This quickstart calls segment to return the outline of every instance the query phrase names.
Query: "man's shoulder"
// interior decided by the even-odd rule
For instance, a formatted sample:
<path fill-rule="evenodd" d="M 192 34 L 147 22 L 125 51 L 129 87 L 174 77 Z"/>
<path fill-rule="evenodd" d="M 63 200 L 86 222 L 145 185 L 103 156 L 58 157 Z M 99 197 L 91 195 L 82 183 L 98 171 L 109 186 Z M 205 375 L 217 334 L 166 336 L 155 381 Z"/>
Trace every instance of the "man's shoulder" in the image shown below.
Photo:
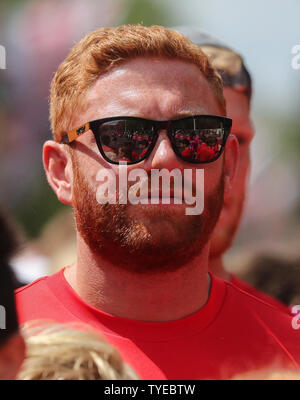
<path fill-rule="evenodd" d="M 15 290 L 15 295 L 16 299 L 17 299 L 29 296 L 35 296 L 40 292 L 45 293 L 45 291 L 47 287 L 47 283 L 49 280 L 54 281 L 58 283 L 61 277 L 62 271 L 62 270 L 52 275 L 46 276 L 44 276 L 39 278 L 30 283 Z"/>
<path fill-rule="evenodd" d="M 272 333 L 275 336 L 279 336 L 283 337 L 286 335 L 292 337 L 300 336 L 298 331 L 297 333 L 292 327 L 292 315 L 277 307 L 276 305 L 269 302 L 263 298 L 258 297 L 238 287 L 235 284 L 225 281 L 226 289 L 226 299 L 223 310 L 224 314 L 226 315 L 230 312 L 235 315 L 235 318 L 242 318 L 239 320 L 248 321 L 250 325 L 266 332 Z"/>
<path fill-rule="evenodd" d="M 20 324 L 30 320 L 44 318 L 51 318 L 56 319 L 55 317 L 61 305 L 49 286 L 49 282 L 51 282 L 57 286 L 57 291 L 59 289 L 62 271 L 60 271 L 53 275 L 42 277 L 25 286 L 20 288 L 15 291 L 15 297 L 19 320 Z"/>
<path fill-rule="evenodd" d="M 44 285 L 44 281 L 48 279 L 50 277 L 46 276 L 43 276 L 28 284 L 18 288 L 18 289 L 15 290 L 15 294 L 16 298 L 20 298 L 19 297 L 40 289 L 40 287 Z"/>
<path fill-rule="evenodd" d="M 225 321 L 230 323 L 234 331 L 238 331 L 243 338 L 248 338 L 248 344 L 257 349 L 255 350 L 273 353 L 276 358 L 278 355 L 278 360 L 283 359 L 289 360 L 290 364 L 299 367 L 300 363 L 300 348 L 299 344 L 300 334 L 300 329 L 296 326 L 295 321 L 296 317 L 283 311 L 274 305 L 243 290 L 237 287 L 232 283 L 226 281 L 226 300 L 223 309 Z"/>
<path fill-rule="evenodd" d="M 273 310 L 281 315 L 283 311 L 276 307 L 274 303 L 269 302 L 262 296 L 257 296 L 251 291 L 246 290 L 244 286 L 239 286 L 234 283 L 236 282 L 231 282 L 225 281 L 226 288 L 229 296 L 234 298 L 238 298 L 240 302 L 243 306 L 248 305 L 258 310 L 267 311 Z"/>
<path fill-rule="evenodd" d="M 243 280 L 240 279 L 236 276 L 232 274 L 231 276 L 232 278 L 231 282 L 234 286 L 250 295 L 255 297 L 255 298 L 259 299 L 265 303 L 269 304 L 290 315 L 291 314 L 290 310 L 287 306 L 271 296 L 256 289 L 252 286 Z"/>
<path fill-rule="evenodd" d="M 218 287 L 224 286 L 224 297 L 222 301 L 222 306 L 218 314 L 221 322 L 231 326 L 233 330 L 241 323 L 245 326 L 249 326 L 252 330 L 268 332 L 277 332 L 281 335 L 286 331 L 291 331 L 291 325 L 292 315 L 282 310 L 275 305 L 240 288 L 233 283 L 213 276 L 213 286 Z M 217 295 L 219 296 L 221 292 L 218 290 Z"/>

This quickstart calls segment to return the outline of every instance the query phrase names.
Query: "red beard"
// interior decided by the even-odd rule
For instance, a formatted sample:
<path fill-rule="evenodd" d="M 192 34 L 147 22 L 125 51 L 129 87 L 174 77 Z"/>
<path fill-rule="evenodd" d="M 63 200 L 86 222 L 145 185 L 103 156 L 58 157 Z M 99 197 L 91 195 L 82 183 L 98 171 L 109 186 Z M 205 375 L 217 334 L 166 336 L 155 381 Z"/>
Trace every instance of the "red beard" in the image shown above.
<path fill-rule="evenodd" d="M 146 273 L 170 271 L 180 268 L 199 254 L 208 241 L 219 216 L 223 201 L 223 195 L 224 187 L 222 175 L 219 187 L 211 194 L 205 198 L 204 210 L 201 215 L 185 215 L 185 206 L 177 207 L 168 206 L 160 207 L 144 205 L 118 204 L 98 204 L 96 197 L 96 191 L 91 188 L 76 161 L 72 156 L 74 176 L 73 207 L 78 231 L 93 253 L 113 264 L 138 273 Z"/>

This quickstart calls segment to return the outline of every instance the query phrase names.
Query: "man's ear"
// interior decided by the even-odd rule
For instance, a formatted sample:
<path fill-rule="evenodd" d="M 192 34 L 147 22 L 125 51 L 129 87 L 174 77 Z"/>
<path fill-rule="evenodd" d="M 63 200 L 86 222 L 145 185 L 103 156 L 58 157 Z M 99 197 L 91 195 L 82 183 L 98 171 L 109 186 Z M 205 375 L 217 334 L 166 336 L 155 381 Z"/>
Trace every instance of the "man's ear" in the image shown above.
<path fill-rule="evenodd" d="M 44 143 L 43 150 L 43 162 L 48 182 L 56 194 L 59 201 L 66 204 L 71 205 L 72 203 L 72 180 L 73 182 L 72 163 L 71 156 L 66 147 L 66 145 L 63 145 L 51 140 Z"/>
<path fill-rule="evenodd" d="M 239 160 L 239 145 L 236 137 L 230 134 L 227 140 L 224 155 L 224 204 L 226 201 L 230 201 L 231 192 L 232 192 L 233 183 Z"/>

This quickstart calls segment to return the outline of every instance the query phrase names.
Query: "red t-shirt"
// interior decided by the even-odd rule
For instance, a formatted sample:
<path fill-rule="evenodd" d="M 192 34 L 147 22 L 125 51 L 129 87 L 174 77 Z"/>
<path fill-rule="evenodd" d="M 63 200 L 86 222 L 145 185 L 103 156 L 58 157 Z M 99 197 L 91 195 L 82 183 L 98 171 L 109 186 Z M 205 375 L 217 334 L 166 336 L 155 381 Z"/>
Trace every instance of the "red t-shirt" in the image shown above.
<path fill-rule="evenodd" d="M 291 317 L 269 304 L 239 289 L 233 285 L 211 275 L 212 283 L 209 299 L 205 306 L 195 313 L 185 318 L 169 322 L 145 322 L 116 317 L 103 312 L 85 303 L 67 283 L 63 270 L 54 275 L 42 278 L 16 291 L 16 298 L 20 323 L 35 319 L 51 319 L 64 323 L 77 321 L 87 323 L 102 332 L 106 339 L 119 350 L 124 360 L 133 367 L 141 379 L 228 379 L 236 374 L 269 366 L 275 362 L 280 362 L 282 366 L 299 370 L 300 357 L 299 330 L 293 329 Z"/>
<path fill-rule="evenodd" d="M 231 283 L 232 283 L 240 289 L 252 295 L 257 297 L 262 300 L 273 305 L 283 311 L 291 315 L 291 311 L 289 307 L 274 298 L 267 294 L 260 291 L 259 291 L 244 281 L 238 279 L 235 275 L 231 274 Z"/>

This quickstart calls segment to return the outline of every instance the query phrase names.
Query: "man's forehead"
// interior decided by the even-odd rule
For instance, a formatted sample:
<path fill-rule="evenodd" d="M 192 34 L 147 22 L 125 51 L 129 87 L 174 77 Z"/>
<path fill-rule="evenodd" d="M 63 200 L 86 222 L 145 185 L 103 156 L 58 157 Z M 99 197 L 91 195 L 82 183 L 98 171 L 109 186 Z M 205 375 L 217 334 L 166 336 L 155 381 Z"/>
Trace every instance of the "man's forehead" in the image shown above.
<path fill-rule="evenodd" d="M 136 79 L 139 75 L 143 80 L 154 77 L 156 72 L 158 68 L 161 73 L 165 73 L 170 76 L 175 75 L 178 71 L 182 76 L 190 74 L 192 69 L 197 74 L 204 77 L 199 66 L 194 63 L 193 62 L 178 58 L 173 58 L 149 56 L 146 57 L 142 56 L 140 57 L 134 57 L 127 60 L 122 61 L 121 63 L 116 65 L 105 73 L 100 76 L 101 80 L 122 77 L 122 75 L 127 74 L 130 72 L 135 74 Z M 146 77 L 144 73 L 145 69 L 148 72 Z M 185 72 L 186 67 L 189 69 Z"/>
<path fill-rule="evenodd" d="M 142 58 L 129 61 L 100 77 L 90 89 L 86 99 L 89 104 L 89 108 L 94 112 L 100 109 L 104 112 L 109 107 L 109 115 L 99 115 L 101 117 L 123 115 L 149 115 L 153 112 L 173 114 L 178 117 L 196 114 L 217 113 L 218 106 L 215 97 L 209 84 L 199 68 L 194 64 L 179 60 Z"/>
<path fill-rule="evenodd" d="M 89 90 L 89 96 L 97 96 L 97 92 L 108 90 L 111 92 L 118 91 L 122 84 L 123 93 L 126 89 L 129 95 L 132 89 L 140 88 L 140 90 L 149 91 L 158 88 L 164 88 L 175 91 L 178 90 L 182 91 L 186 86 L 190 87 L 192 83 L 198 90 L 207 91 L 212 90 L 206 78 L 199 68 L 196 64 L 178 59 L 157 58 L 145 57 L 139 57 L 122 63 L 106 73 L 100 76 L 94 84 Z"/>

